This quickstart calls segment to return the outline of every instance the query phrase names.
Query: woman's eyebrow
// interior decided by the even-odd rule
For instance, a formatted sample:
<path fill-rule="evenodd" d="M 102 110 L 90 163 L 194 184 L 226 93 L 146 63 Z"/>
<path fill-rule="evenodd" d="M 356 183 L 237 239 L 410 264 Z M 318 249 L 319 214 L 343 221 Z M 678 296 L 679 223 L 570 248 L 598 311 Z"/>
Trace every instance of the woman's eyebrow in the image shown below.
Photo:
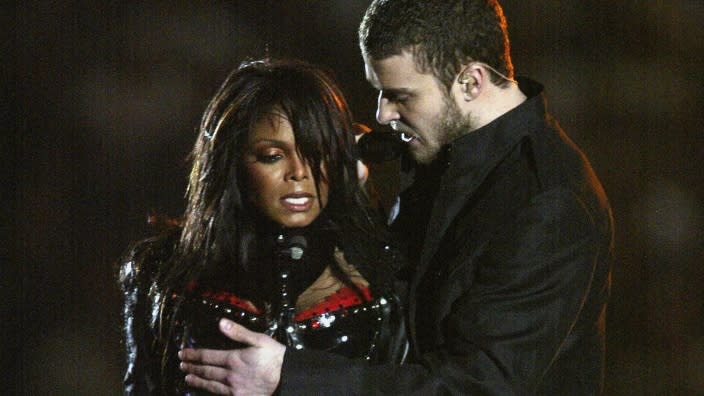
<path fill-rule="evenodd" d="M 252 145 L 258 145 L 264 143 L 283 148 L 288 146 L 288 143 L 281 140 L 268 138 L 256 138 L 252 141 Z"/>

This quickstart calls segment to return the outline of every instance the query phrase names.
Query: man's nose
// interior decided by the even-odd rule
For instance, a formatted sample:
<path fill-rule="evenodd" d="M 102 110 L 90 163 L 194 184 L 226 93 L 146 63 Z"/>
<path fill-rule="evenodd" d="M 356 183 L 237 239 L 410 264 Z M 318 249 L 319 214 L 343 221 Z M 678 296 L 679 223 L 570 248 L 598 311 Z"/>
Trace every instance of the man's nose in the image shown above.
<path fill-rule="evenodd" d="M 400 118 L 396 110 L 395 105 L 385 98 L 380 91 L 378 99 L 376 117 L 378 123 L 382 125 L 386 125 L 390 123 L 390 121 L 395 120 Z"/>

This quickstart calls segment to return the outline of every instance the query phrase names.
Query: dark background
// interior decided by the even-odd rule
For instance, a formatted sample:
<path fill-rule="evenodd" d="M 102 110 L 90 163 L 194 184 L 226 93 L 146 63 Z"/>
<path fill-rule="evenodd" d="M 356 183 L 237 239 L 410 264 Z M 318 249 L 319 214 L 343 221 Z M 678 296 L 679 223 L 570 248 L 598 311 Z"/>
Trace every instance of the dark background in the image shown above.
<path fill-rule="evenodd" d="M 333 69 L 359 121 L 374 125 L 375 93 L 365 82 L 355 32 L 368 0 L 271 1 L 131 2 L 28 1 L 3 6 L 0 23 L 4 26 L 2 44 L 2 112 L 5 128 L 0 145 L 2 176 L 2 246 L 0 324 L 3 394 L 64 395 L 120 394 L 124 359 L 121 343 L 121 296 L 115 280 L 115 259 L 131 241 L 147 236 L 146 215 L 153 210 L 177 216 L 182 212 L 187 169 L 186 158 L 194 139 L 200 114 L 227 72 L 246 58 L 293 56 Z M 505 1 L 504 6 L 508 19 L 517 74 L 530 76 L 546 84 L 550 110 L 589 156 L 612 202 L 617 228 L 612 298 L 608 313 L 607 395 L 704 395 L 704 247 L 703 94 L 704 4 L 701 0 L 656 1 Z M 394 193 L 388 169 L 379 169 L 376 178 L 384 183 L 383 195 Z"/>

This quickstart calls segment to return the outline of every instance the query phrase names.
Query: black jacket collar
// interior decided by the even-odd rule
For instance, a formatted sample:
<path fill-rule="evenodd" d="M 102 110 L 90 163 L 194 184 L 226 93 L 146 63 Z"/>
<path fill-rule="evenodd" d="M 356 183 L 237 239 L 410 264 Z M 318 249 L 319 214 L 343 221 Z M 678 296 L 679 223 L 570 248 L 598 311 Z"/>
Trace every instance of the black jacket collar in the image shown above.
<path fill-rule="evenodd" d="M 496 167 L 502 159 L 526 137 L 534 134 L 543 127 L 546 111 L 542 85 L 529 79 L 519 78 L 519 87 L 527 97 L 526 101 L 484 126 L 460 137 L 447 146 L 431 166 L 437 171 L 435 177 L 441 178 L 431 210 L 420 260 L 420 276 L 434 255 L 438 245 L 452 221 L 467 201 L 486 178 L 490 171 Z M 423 177 L 428 178 L 427 173 Z"/>

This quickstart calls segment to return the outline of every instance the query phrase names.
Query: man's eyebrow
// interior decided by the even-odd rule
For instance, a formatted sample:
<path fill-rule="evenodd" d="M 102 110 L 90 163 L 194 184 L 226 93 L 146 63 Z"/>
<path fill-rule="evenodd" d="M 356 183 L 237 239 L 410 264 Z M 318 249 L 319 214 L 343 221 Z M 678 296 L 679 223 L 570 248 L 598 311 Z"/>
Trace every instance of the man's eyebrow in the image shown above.
<path fill-rule="evenodd" d="M 399 87 L 384 87 L 375 79 L 371 78 L 367 78 L 368 83 L 376 90 L 379 91 L 396 95 L 401 94 L 407 94 L 412 92 L 411 88 Z"/>
<path fill-rule="evenodd" d="M 381 92 L 382 96 L 391 96 L 406 95 L 410 94 L 414 91 L 413 90 L 409 88 L 405 88 L 401 87 L 402 88 L 383 88 L 379 90 Z"/>
<path fill-rule="evenodd" d="M 388 88 L 382 88 L 383 91 L 397 93 L 408 93 L 412 92 L 412 89 L 411 88 L 401 87 L 396 88 L 390 87 Z"/>

